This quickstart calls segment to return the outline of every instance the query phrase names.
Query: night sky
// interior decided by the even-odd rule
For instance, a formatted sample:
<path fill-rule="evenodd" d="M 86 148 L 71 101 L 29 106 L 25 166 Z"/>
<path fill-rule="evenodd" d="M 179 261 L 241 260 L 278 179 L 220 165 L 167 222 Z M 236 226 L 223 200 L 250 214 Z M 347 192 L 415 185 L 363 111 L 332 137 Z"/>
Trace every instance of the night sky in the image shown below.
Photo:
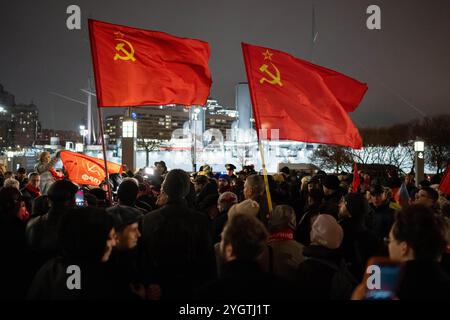
<path fill-rule="evenodd" d="M 210 67 L 213 79 L 211 95 L 223 105 L 231 108 L 235 106 L 235 85 L 246 80 L 240 44 L 242 42 L 274 48 L 346 74 L 368 84 L 369 90 L 357 111 L 350 115 L 358 126 L 385 125 L 402 122 L 427 115 L 450 113 L 450 0 L 444 0 L 338 0 L 229 0 L 225 1 L 203 0 L 148 0 L 68 1 L 32 0 L 26 1 L 2 1 L 0 5 L 1 52 L 0 57 L 0 82 L 6 90 L 14 94 L 18 103 L 34 102 L 40 108 L 40 119 L 44 128 L 76 130 L 85 114 L 85 106 L 49 94 L 56 92 L 78 100 L 85 100 L 85 95 L 79 90 L 87 85 L 87 79 L 92 73 L 87 27 L 87 17 L 109 22 L 171 33 L 178 36 L 196 38 L 209 42 L 211 49 Z M 72 4 L 80 5 L 82 18 L 82 29 L 71 31 L 66 28 L 66 7 Z M 374 3 L 381 7 L 381 30 L 368 30 L 366 26 L 366 7 Z M 313 49 L 311 44 L 313 3 L 315 7 L 318 37 Z M 107 114 L 118 113 L 121 109 L 108 110 Z"/>

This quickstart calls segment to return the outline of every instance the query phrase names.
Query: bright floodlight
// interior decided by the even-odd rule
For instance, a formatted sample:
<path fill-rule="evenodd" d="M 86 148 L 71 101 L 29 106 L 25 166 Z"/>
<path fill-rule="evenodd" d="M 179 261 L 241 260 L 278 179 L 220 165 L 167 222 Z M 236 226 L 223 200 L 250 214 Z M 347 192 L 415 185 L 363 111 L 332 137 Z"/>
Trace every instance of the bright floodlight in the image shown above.
<path fill-rule="evenodd" d="M 422 141 L 418 140 L 420 141 L 415 141 L 414 144 L 414 151 L 419 152 L 423 152 L 424 150 L 424 141 Z"/>
<path fill-rule="evenodd" d="M 122 136 L 125 138 L 132 138 L 137 136 L 137 128 L 136 121 L 129 119 L 123 121 L 122 130 L 123 128 Z"/>

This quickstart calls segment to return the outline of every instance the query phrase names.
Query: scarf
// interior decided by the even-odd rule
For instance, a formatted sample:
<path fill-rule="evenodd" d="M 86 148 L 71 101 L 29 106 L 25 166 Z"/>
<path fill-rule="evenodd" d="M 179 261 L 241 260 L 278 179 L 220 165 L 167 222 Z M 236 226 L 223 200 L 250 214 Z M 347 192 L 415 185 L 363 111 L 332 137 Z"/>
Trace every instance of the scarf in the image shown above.
<path fill-rule="evenodd" d="M 286 229 L 284 230 L 283 230 L 276 232 L 270 234 L 268 241 L 277 240 L 293 240 L 294 231 L 291 229 Z"/>
<path fill-rule="evenodd" d="M 49 171 L 55 180 L 62 180 L 64 177 L 61 173 L 57 172 L 54 168 L 50 168 Z"/>
<path fill-rule="evenodd" d="M 40 196 L 41 194 L 39 188 L 35 188 L 34 186 L 29 183 L 28 185 L 27 183 L 26 190 L 28 191 L 34 195 L 36 197 Z"/>

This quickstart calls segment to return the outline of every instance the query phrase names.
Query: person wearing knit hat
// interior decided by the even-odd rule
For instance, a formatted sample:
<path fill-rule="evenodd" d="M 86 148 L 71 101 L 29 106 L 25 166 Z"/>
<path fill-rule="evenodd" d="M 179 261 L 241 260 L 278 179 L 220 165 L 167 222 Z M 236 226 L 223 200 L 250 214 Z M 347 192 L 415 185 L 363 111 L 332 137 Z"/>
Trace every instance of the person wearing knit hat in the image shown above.
<path fill-rule="evenodd" d="M 294 232 L 296 229 L 296 218 L 294 210 L 291 206 L 285 205 L 277 205 L 274 209 L 268 221 L 268 229 L 270 233 L 268 243 L 268 249 L 262 257 L 262 265 L 267 267 L 267 271 L 287 280 L 294 280 L 297 268 L 304 260 L 303 253 L 303 245 L 294 240 Z"/>
<path fill-rule="evenodd" d="M 132 249 L 136 246 L 139 239 L 141 235 L 139 229 L 139 223 L 142 219 L 143 215 L 140 210 L 132 207 L 127 206 L 118 205 L 110 208 L 105 211 L 112 216 L 114 221 L 114 226 L 117 236 L 118 241 L 117 246 L 118 251 L 124 251 Z"/>
<path fill-rule="evenodd" d="M 186 172 L 180 169 L 174 169 L 167 174 L 165 179 L 162 184 L 162 191 L 167 195 L 169 199 L 184 199 L 190 191 L 190 181 L 189 177 Z"/>
<path fill-rule="evenodd" d="M 275 232 L 279 231 L 288 230 L 295 231 L 296 227 L 296 217 L 293 208 L 287 205 L 277 205 L 269 218 L 268 224 L 268 228 L 270 232 Z"/>
<path fill-rule="evenodd" d="M 248 200 L 245 200 L 240 203 L 234 205 L 229 209 L 228 214 L 228 219 L 232 218 L 234 215 L 241 214 L 246 214 L 257 217 L 260 208 L 258 203 L 257 202 L 250 199 L 246 199 Z"/>
<path fill-rule="evenodd" d="M 221 234 L 225 225 L 228 220 L 228 212 L 231 207 L 238 202 L 238 198 L 236 194 L 232 192 L 228 191 L 221 194 L 220 195 L 217 202 L 218 215 L 212 222 L 212 228 L 213 242 L 216 243 L 220 242 L 221 238 Z"/>
<path fill-rule="evenodd" d="M 339 248 L 342 242 L 344 234 L 342 227 L 338 224 L 336 220 L 333 216 L 325 214 L 320 214 L 315 220 L 312 226 L 311 233 L 310 232 L 311 243 L 314 245 L 320 245 L 325 247 L 329 249 L 335 249 Z"/>
<path fill-rule="evenodd" d="M 223 193 L 231 190 L 230 183 L 230 177 L 226 174 L 220 174 L 218 178 L 218 190 L 219 194 L 221 194 Z"/>

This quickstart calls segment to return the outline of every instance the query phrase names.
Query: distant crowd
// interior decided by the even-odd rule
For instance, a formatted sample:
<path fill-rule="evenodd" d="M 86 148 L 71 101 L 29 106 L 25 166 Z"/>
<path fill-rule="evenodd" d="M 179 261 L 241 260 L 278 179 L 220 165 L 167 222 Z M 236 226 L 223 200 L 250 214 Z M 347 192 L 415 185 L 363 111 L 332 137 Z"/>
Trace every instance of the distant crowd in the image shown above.
<path fill-rule="evenodd" d="M 438 190 L 439 179 L 421 181 L 416 186 L 413 173 L 402 176 L 392 170 L 381 176 L 372 176 L 367 172 L 358 172 L 360 183 L 354 184 L 353 174 L 328 174 L 323 171 L 299 172 L 286 167 L 268 178 L 268 192 L 263 176 L 251 166 L 245 166 L 239 172 L 234 164 L 227 164 L 223 173 L 215 173 L 209 165 L 202 166 L 199 172 L 190 174 L 180 169 L 169 170 L 163 161 L 155 162 L 151 174 L 143 168 L 131 173 L 124 164 L 124 173 L 112 175 L 98 186 L 76 185 L 54 168 L 60 154 L 52 158 L 48 152 L 43 152 L 32 173 L 20 168 L 14 173 L 0 165 L 0 291 L 0 299 L 59 300 L 95 299 L 203 301 L 260 300 L 360 300 L 369 298 L 367 284 L 367 267 L 371 257 L 384 257 L 402 270 L 388 299 L 450 299 L 450 196 Z M 67 279 L 74 273 L 73 265 L 81 270 L 80 277 Z"/>

